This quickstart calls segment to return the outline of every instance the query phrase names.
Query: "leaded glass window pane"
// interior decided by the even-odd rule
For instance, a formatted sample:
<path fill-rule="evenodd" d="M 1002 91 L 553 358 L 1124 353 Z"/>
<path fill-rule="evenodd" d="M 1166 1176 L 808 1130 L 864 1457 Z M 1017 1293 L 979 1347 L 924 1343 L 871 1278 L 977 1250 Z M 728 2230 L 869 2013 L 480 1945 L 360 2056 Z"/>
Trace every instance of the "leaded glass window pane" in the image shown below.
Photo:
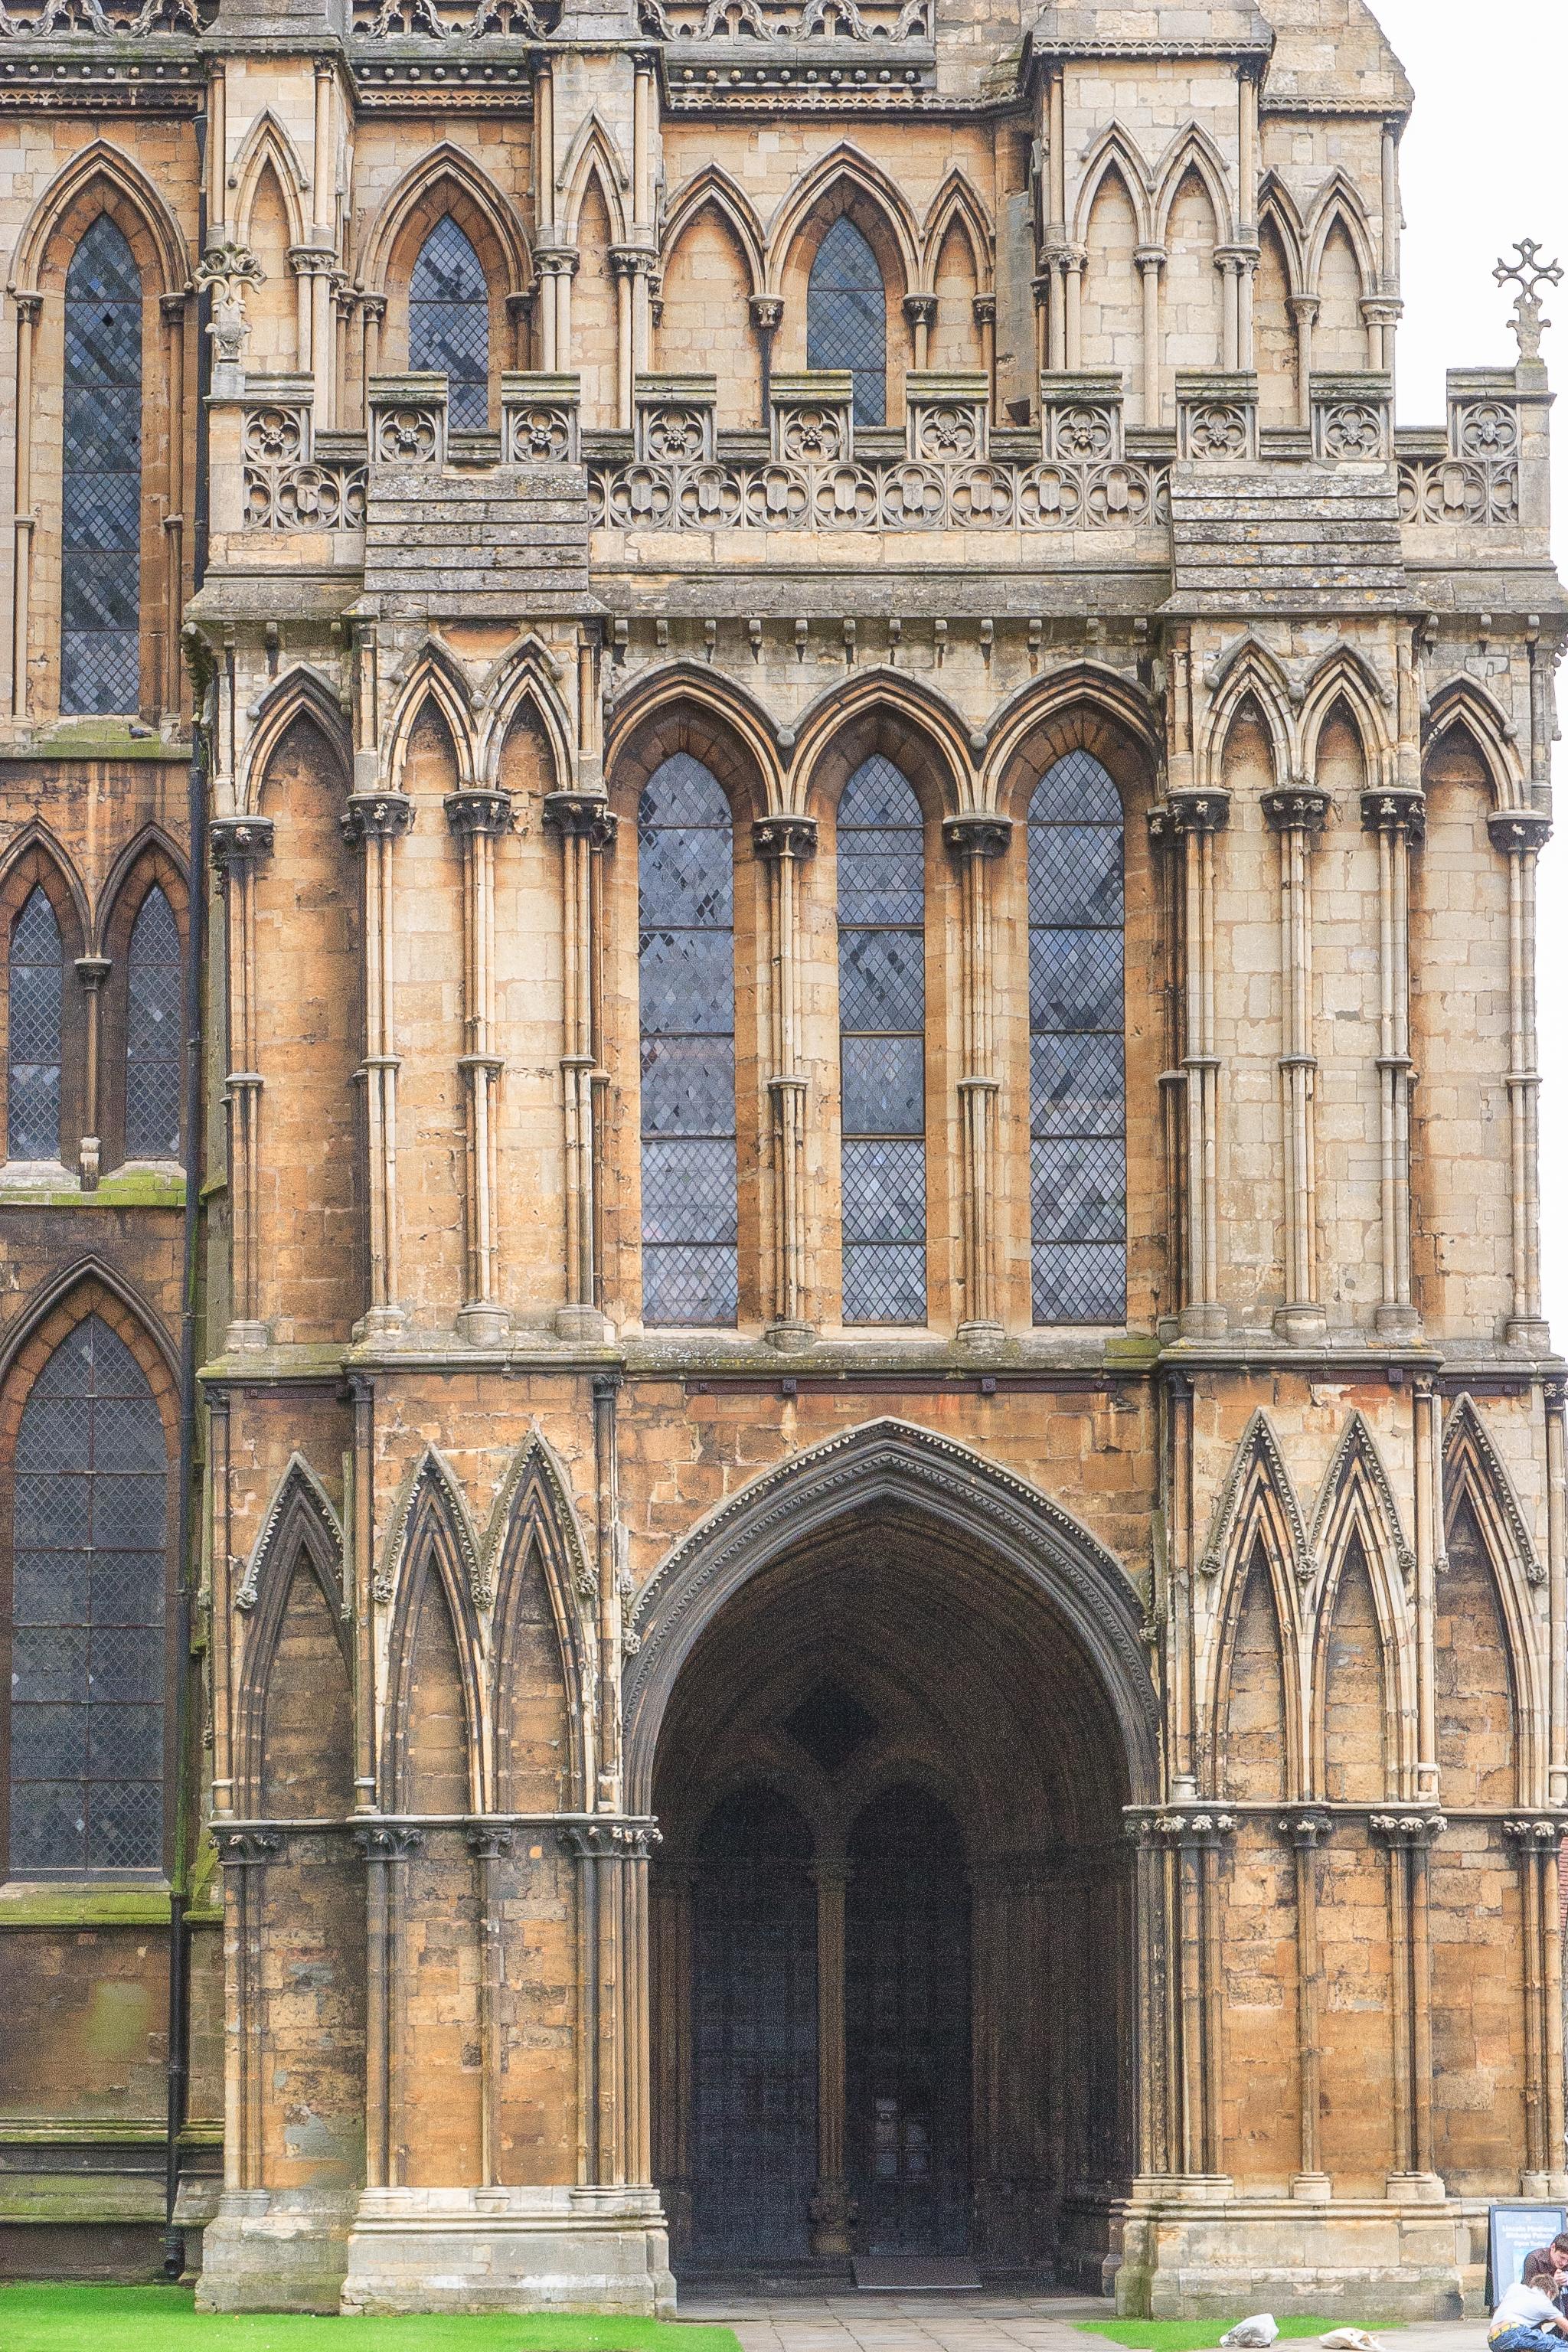
<path fill-rule="evenodd" d="M 811 271 L 807 296 L 807 365 L 814 371 L 848 371 L 854 378 L 853 412 L 856 424 L 879 426 L 886 419 L 886 292 L 880 268 L 867 238 L 847 216 L 840 216 L 823 237 Z"/>
<path fill-rule="evenodd" d="M 734 1064 L 733 853 L 731 813 L 716 778 L 693 757 L 677 752 L 649 777 L 638 806 L 643 1312 L 647 1325 L 731 1326 L 738 1313 L 738 1241 Z"/>
<path fill-rule="evenodd" d="M 125 1344 L 100 1317 L 87 1318 L 54 1352 L 29 1392 L 16 1442 L 10 1728 L 10 1865 L 16 1873 L 158 1868 L 163 1860 L 167 1457 L 163 1420 L 144 1376 Z"/>
<path fill-rule="evenodd" d="M 410 364 L 414 370 L 445 373 L 448 380 L 448 419 L 458 430 L 484 430 L 489 418 L 489 314 L 488 284 L 472 246 L 455 220 L 447 215 L 431 230 L 416 260 L 410 287 Z"/>
<path fill-rule="evenodd" d="M 134 714 L 139 706 L 139 647 L 142 302 L 141 278 L 126 238 L 106 214 L 89 227 L 77 247 L 66 280 L 61 553 L 61 710 L 67 713 Z"/>
<path fill-rule="evenodd" d="M 128 959 L 128 1017 L 125 1082 L 125 1151 L 128 1159 L 178 1160 L 180 1142 L 182 964 L 179 933 L 165 894 L 155 885 L 145 897 L 132 929 Z"/>
<path fill-rule="evenodd" d="M 924 1084 L 925 1021 L 924 839 L 921 811 L 911 786 L 891 761 L 876 754 L 851 775 L 839 802 L 837 834 L 842 1159 L 843 1314 L 845 1323 L 923 1323 L 926 1316 Z"/>
<path fill-rule="evenodd" d="M 1036 788 L 1028 815 L 1031 1066 L 1031 1192 L 1034 1320 L 1038 1323 L 1121 1322 L 1125 1314 L 1125 1086 L 1123 1055 L 1122 832 L 1121 803 L 1110 776 L 1088 752 L 1075 751 L 1055 764 Z"/>
<path fill-rule="evenodd" d="M 63 953 L 58 924 L 44 888 L 36 886 L 24 905 L 11 934 L 8 984 L 8 1077 L 7 1157 L 13 1160 L 58 1160 L 60 1154 L 62 1045 Z"/>

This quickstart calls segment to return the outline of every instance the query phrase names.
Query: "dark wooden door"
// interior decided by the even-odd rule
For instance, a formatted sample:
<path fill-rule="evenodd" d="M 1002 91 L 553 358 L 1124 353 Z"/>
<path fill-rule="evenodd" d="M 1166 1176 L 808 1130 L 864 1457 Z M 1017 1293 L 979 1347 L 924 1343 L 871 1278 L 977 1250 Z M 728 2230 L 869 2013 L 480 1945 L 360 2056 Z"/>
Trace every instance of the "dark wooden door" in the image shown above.
<path fill-rule="evenodd" d="M 856 2242 L 872 2254 L 963 2255 L 970 2245 L 970 1917 L 961 1840 L 950 1813 L 923 1791 L 892 1790 L 863 1812 L 852 1835 L 846 1927 L 847 2137 L 850 2188 L 860 2210 Z"/>
<path fill-rule="evenodd" d="M 750 2265 L 805 2258 L 816 2162 L 816 1934 L 810 1832 L 792 1808 L 768 1791 L 742 1790 L 715 1810 L 700 1839 L 694 1899 L 692 2253 L 702 2265 Z"/>

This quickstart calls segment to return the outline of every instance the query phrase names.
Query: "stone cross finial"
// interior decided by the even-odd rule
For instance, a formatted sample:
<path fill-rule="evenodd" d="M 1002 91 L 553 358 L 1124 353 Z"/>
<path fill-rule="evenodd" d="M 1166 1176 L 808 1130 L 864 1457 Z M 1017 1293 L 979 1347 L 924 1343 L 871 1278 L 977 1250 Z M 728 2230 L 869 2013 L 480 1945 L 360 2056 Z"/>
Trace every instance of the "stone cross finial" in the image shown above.
<path fill-rule="evenodd" d="M 1521 288 L 1514 303 L 1514 318 L 1511 324 L 1519 342 L 1521 361 L 1539 360 L 1542 332 L 1552 322 L 1541 315 L 1542 288 L 1562 284 L 1564 273 L 1561 262 L 1542 263 L 1538 257 L 1542 248 L 1537 240 L 1528 238 L 1516 241 L 1514 260 L 1500 259 L 1493 275 L 1500 286 L 1513 282 Z"/>

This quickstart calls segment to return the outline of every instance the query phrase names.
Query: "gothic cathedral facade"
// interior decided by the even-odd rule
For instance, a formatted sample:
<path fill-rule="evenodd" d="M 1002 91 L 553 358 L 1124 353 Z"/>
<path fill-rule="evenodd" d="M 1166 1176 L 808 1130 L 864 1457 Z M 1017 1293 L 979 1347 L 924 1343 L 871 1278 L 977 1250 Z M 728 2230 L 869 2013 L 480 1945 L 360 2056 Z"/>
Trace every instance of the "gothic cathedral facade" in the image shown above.
<path fill-rule="evenodd" d="M 1394 424 L 1405 76 L 1363 0 L 6 0 L 0 7 L 9 611 L 0 742 L 0 2260 L 11 2274 L 194 2273 L 209 2307 L 668 2309 L 703 2273 L 834 2274 L 858 2252 L 941 2257 L 1116 2294 L 1127 2311 L 1474 2309 L 1490 2199 L 1565 2196 L 1560 1846 L 1568 1815 L 1564 1376 L 1541 1314 L 1533 942 L 1565 600 L 1551 565 L 1538 257 L 1520 249 L 1514 362 L 1457 369 L 1433 430 Z"/>

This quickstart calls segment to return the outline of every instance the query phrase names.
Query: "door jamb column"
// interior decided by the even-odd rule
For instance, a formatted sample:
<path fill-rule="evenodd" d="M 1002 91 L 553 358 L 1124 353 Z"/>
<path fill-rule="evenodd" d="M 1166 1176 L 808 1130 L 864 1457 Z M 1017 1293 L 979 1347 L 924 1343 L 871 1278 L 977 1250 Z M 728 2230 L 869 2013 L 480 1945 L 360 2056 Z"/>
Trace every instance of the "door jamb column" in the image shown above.
<path fill-rule="evenodd" d="M 847 2259 L 851 2251 L 850 2230 L 858 2211 L 849 2194 L 847 2176 L 846 1925 L 847 1892 L 851 1872 L 847 1861 L 833 1859 L 813 1863 L 810 1873 L 816 1893 L 817 1951 L 817 2032 L 818 2063 L 817 2106 L 818 2177 L 810 2205 L 810 2245 L 813 2255 Z"/>

